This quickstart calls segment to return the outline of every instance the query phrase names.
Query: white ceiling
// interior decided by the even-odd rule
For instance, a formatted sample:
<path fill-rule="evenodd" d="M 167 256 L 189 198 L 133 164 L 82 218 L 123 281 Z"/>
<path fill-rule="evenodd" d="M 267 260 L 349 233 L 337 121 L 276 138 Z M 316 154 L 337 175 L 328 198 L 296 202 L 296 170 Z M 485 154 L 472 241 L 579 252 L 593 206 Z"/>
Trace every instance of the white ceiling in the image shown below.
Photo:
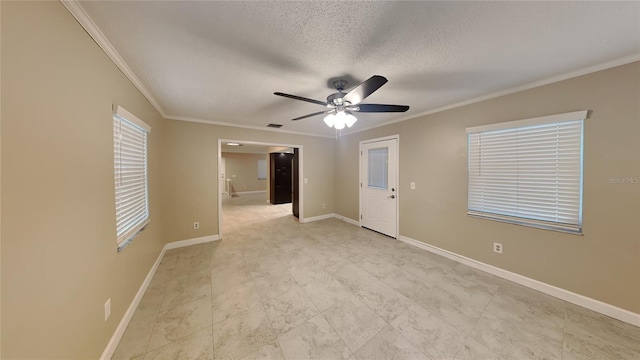
<path fill-rule="evenodd" d="M 359 120 L 350 131 L 356 131 L 383 123 L 412 117 L 455 104 L 564 76 L 582 69 L 596 69 L 640 59 L 640 2 L 296 2 L 266 1 L 260 2 L 82 1 L 80 5 L 132 72 L 134 81 L 167 118 L 211 121 L 264 128 L 268 123 L 284 124 L 283 130 L 335 137 L 335 131 L 324 126 L 321 115 L 292 123 L 291 118 L 322 110 L 321 106 L 274 96 L 276 91 L 323 100 L 333 92 L 329 85 L 332 78 L 348 76 L 351 87 L 375 74 L 386 76 L 390 81 L 362 103 L 411 105 L 407 114 L 356 114 Z"/>

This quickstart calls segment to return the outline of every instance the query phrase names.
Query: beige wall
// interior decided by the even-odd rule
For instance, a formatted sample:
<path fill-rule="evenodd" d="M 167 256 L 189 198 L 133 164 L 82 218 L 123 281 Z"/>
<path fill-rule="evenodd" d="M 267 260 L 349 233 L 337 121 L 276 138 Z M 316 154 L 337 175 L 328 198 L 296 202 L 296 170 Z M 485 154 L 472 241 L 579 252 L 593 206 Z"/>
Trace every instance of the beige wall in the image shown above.
<path fill-rule="evenodd" d="M 225 159 L 226 168 L 225 173 L 227 178 L 232 180 L 232 188 L 233 192 L 264 191 L 267 189 L 266 185 L 267 179 L 258 180 L 258 160 L 265 160 L 265 154 L 231 153 L 222 153 L 222 155 Z"/>
<path fill-rule="evenodd" d="M 175 241 L 219 234 L 218 217 L 217 164 L 218 158 L 218 139 L 230 139 L 242 141 L 302 146 L 303 152 L 302 157 L 303 177 L 309 179 L 303 190 L 303 214 L 305 218 L 333 213 L 334 145 L 335 140 L 327 138 L 249 129 L 172 120 L 165 120 L 165 137 L 163 145 L 164 157 L 164 167 L 163 180 L 167 190 L 164 199 L 166 227 L 164 233 L 166 241 Z M 193 221 L 200 221 L 200 229 L 193 230 Z M 322 209 L 322 203 L 326 203 L 326 208 Z"/>
<path fill-rule="evenodd" d="M 106 56 L 59 2 L 0 2 L 2 49 L 0 61 L 2 102 L 0 138 L 2 239 L 0 258 L 2 319 L 0 358 L 98 358 L 165 242 L 219 234 L 217 168 L 219 138 L 302 146 L 303 177 L 309 179 L 303 190 L 305 218 L 336 212 L 356 220 L 358 216 L 358 141 L 400 133 L 400 234 L 636 312 L 640 312 L 640 184 L 608 184 L 607 177 L 640 177 L 640 63 L 632 64 L 341 138 L 337 143 L 332 139 L 168 120 L 164 120 Z M 584 236 L 576 236 L 466 217 L 466 127 L 583 109 L 594 110 L 585 127 Z M 116 254 L 111 104 L 118 103 L 154 127 L 149 139 L 151 225 L 123 253 Z M 108 321 L 103 321 L 103 303 L 112 298 L 112 315 Z M 490 251 L 493 240 L 504 243 L 504 255 L 497 255 Z M 417 190 L 408 190 L 409 181 L 417 182 Z M 192 229 L 194 220 L 202 223 L 199 230 Z"/>
<path fill-rule="evenodd" d="M 1 205 L 0 207 L 0 328 L 1 330 L 2 318 L 2 300 L 1 302 L 2 296 L 2 289 L 1 285 L 2 271 L 1 272 L 2 266 L 2 253 L 1 251 L 2 247 L 2 243 L 1 218 L 2 220 L 1 211 Z M 2 167 L 1 166 L 1 126 L 2 128 L 1 122 L 2 116 L 1 103 L 2 101 L 0 100 L 0 205 L 1 203 L 1 171 Z M 0 358 L 2 353 L 2 337 L 0 332 Z M 1 45 L 0 47 L 0 70 L 1 68 L 2 59 L 1 52 Z M 1 18 L 2 8 L 0 5 L 0 20 Z M 1 75 L 1 70 L 0 73 L 0 84 L 2 84 Z M 1 91 L 1 85 L 0 88 L 0 98 L 2 100 Z M 0 39 L 1 37 L 1 24 L 0 26 Z"/>
<path fill-rule="evenodd" d="M 94 359 L 99 357 L 163 246 L 161 237 L 160 168 L 162 161 L 159 151 L 163 135 L 161 118 L 149 103 L 131 84 L 73 18 L 60 2 L 1 2 L 2 58 L 1 62 L 2 86 L 2 230 L 2 358 L 72 358 Z M 152 126 L 149 143 L 150 226 L 119 255 L 116 251 L 113 155 L 112 103 L 120 104 Z M 105 323 L 103 305 L 109 297 L 112 301 L 112 316 Z"/>
<path fill-rule="evenodd" d="M 354 219 L 358 218 L 358 141 L 396 134 L 400 134 L 400 184 L 399 188 L 400 234 L 537 280 L 635 312 L 640 314 L 640 184 L 610 184 L 608 177 L 640 177 L 640 62 L 630 64 L 548 85 L 343 137 L 339 140 L 336 155 L 335 212 Z M 585 122 L 584 151 L 584 237 L 468 217 L 466 213 L 467 199 L 467 149 L 465 128 L 480 125 L 575 111 L 584 109 L 593 110 L 592 117 Z M 504 253 L 499 255 L 492 252 L 493 241 L 504 243 Z M 409 190 L 410 181 L 416 181 L 416 190 Z"/>

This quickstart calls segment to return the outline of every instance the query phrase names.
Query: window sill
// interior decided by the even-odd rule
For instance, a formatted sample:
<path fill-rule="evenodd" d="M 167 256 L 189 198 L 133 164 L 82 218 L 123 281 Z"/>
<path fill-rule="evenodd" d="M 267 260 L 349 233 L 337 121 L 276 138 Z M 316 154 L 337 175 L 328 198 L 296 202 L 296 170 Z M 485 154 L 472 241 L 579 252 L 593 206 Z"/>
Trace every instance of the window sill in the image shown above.
<path fill-rule="evenodd" d="M 122 252 L 139 234 L 145 230 L 147 225 L 150 223 L 150 219 L 148 219 L 140 225 L 137 229 L 138 230 L 133 231 L 131 235 L 127 236 L 124 240 L 119 243 L 118 242 L 117 251 L 118 253 Z"/>
<path fill-rule="evenodd" d="M 471 217 L 490 220 L 534 228 L 559 232 L 566 233 L 574 235 L 583 236 L 582 227 L 576 227 L 568 224 L 550 223 L 541 221 L 495 214 L 472 211 L 468 211 L 467 215 Z"/>

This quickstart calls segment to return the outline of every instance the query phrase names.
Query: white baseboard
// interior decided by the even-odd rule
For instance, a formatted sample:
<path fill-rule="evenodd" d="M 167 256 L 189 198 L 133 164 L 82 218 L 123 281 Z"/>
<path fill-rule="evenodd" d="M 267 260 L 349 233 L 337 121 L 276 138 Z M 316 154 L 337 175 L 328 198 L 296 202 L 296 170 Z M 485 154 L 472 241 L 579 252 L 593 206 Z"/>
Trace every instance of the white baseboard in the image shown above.
<path fill-rule="evenodd" d="M 250 194 L 259 193 L 266 193 L 266 190 L 260 190 L 256 191 L 250 191 L 238 192 L 234 192 L 231 194 L 236 195 Z"/>
<path fill-rule="evenodd" d="M 349 223 L 356 226 L 360 226 L 359 222 L 350 218 L 338 214 L 332 213 L 328 213 L 330 214 L 325 214 L 313 217 L 305 218 L 301 221 L 299 222 L 304 223 L 306 223 L 323 220 L 333 218 Z"/>
<path fill-rule="evenodd" d="M 337 214 L 333 214 L 335 218 L 346 222 L 356 226 L 360 226 L 360 225 L 359 221 L 353 219 Z"/>
<path fill-rule="evenodd" d="M 313 217 L 307 217 L 300 221 L 302 223 L 306 223 L 323 220 L 327 219 L 332 218 L 336 215 L 332 213 L 328 213 L 330 214 L 325 214 Z"/>
<path fill-rule="evenodd" d="M 106 347 L 100 357 L 100 360 L 110 360 L 114 352 L 138 306 L 167 250 L 215 241 L 220 240 L 220 236 L 217 234 L 208 236 L 172 242 L 165 244 L 152 267 L 148 273 L 131 303 L 121 320 Z"/>
<path fill-rule="evenodd" d="M 400 235 L 399 240 L 409 244 L 466 265 L 516 283 L 583 307 L 619 320 L 640 327 L 640 314 L 635 313 L 579 294 L 511 272 L 443 249 Z"/>
<path fill-rule="evenodd" d="M 118 344 L 122 337 L 141 300 L 155 273 L 166 251 L 165 245 L 161 251 L 152 267 L 146 277 L 128 308 L 122 318 L 106 347 L 100 357 L 100 360 L 109 360 L 113 356 Z"/>
<path fill-rule="evenodd" d="M 220 240 L 220 236 L 216 234 L 217 235 L 212 235 L 201 237 L 173 242 L 165 244 L 164 249 L 165 250 L 173 249 L 183 247 L 199 244 Z"/>

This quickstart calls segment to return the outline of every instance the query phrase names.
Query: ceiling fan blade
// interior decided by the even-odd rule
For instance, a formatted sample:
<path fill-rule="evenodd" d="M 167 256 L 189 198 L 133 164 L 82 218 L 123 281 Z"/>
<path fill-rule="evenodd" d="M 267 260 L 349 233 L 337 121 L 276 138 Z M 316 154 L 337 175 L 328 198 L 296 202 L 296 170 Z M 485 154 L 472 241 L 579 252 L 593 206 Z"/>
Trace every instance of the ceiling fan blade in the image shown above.
<path fill-rule="evenodd" d="M 343 97 L 344 101 L 348 102 L 353 105 L 355 105 L 359 103 L 378 89 L 388 81 L 385 77 L 377 75 L 373 76 L 354 88 L 348 93 Z"/>
<path fill-rule="evenodd" d="M 406 112 L 409 108 L 409 106 L 403 105 L 397 105 L 375 104 L 360 104 L 355 106 L 353 110 L 354 111 L 371 113 L 386 112 Z M 359 110 L 355 110 L 356 107 Z"/>
<path fill-rule="evenodd" d="M 331 110 L 327 110 L 314 113 L 306 115 L 292 119 L 292 121 L 295 121 L 322 114 L 329 113 L 334 111 L 332 108 Z"/>
<path fill-rule="evenodd" d="M 274 95 L 280 96 L 292 99 L 308 102 L 324 106 L 327 106 L 327 103 L 325 102 L 307 98 L 294 95 L 292 95 L 280 92 L 274 92 Z"/>

